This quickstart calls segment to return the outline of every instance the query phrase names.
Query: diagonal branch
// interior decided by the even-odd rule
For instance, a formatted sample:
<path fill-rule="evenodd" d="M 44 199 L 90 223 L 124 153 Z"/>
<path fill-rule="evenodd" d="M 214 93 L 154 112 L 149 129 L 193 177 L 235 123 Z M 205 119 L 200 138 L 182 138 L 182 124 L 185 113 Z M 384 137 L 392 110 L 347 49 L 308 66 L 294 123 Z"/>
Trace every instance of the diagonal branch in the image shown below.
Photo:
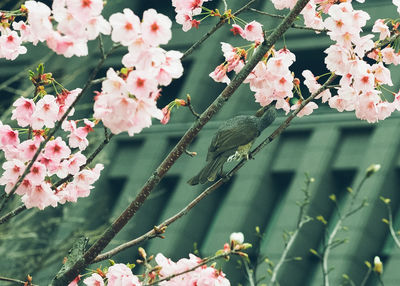
<path fill-rule="evenodd" d="M 265 54 L 290 27 L 309 0 L 299 0 L 295 6 L 281 23 L 265 40 L 258 48 L 254 55 L 230 83 L 215 100 L 203 113 L 200 117 L 184 135 L 144 185 L 136 197 L 120 216 L 116 219 L 97 241 L 96 241 L 77 263 L 73 266 L 62 276 L 58 279 L 53 281 L 53 285 L 62 285 L 72 280 L 88 265 L 93 261 L 96 257 L 128 222 L 135 214 L 143 204 L 152 191 L 177 160 L 184 152 L 186 148 L 203 127 L 222 107 L 225 103 L 242 83 Z"/>

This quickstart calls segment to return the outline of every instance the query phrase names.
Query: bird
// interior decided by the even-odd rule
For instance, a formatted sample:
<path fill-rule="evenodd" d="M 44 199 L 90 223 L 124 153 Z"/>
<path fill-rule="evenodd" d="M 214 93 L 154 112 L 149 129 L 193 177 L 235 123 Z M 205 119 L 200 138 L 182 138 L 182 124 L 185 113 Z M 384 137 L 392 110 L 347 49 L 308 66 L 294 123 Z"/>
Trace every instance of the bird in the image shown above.
<path fill-rule="evenodd" d="M 255 114 L 260 116 L 244 115 L 240 115 L 232 118 L 222 123 L 213 137 L 209 147 L 206 159 L 206 164 L 199 173 L 186 182 L 190 185 L 205 184 L 205 183 L 214 181 L 218 176 L 222 174 L 223 166 L 226 162 L 240 160 L 245 158 L 249 160 L 249 152 L 255 140 L 265 128 L 272 124 L 276 117 L 276 111 L 274 107 L 270 106 L 267 106 L 261 109 Z"/>

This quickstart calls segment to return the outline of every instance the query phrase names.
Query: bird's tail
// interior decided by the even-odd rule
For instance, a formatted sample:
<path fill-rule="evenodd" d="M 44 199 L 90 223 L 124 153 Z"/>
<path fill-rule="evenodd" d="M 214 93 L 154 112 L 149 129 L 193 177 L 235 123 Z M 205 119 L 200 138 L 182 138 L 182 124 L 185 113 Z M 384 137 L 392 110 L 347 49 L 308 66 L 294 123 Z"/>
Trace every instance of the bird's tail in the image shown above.
<path fill-rule="evenodd" d="M 214 181 L 218 175 L 222 172 L 222 167 L 224 164 L 227 158 L 219 156 L 221 157 L 215 158 L 215 159 L 208 162 L 207 163 L 203 169 L 195 176 L 186 182 L 191 185 L 196 185 L 200 183 L 203 184 L 207 182 L 208 181 Z"/>

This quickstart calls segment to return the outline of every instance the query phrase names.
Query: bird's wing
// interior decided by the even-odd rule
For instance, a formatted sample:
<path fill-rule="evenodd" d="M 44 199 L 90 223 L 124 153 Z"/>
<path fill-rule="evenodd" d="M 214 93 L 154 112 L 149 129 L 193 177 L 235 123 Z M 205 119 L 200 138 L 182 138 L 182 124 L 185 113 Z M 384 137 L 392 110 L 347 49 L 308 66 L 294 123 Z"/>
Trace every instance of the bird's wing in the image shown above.
<path fill-rule="evenodd" d="M 219 155 L 226 152 L 231 154 L 225 154 L 228 156 L 233 155 L 238 147 L 249 143 L 255 139 L 259 134 L 256 124 L 253 120 L 238 120 L 230 122 L 224 126 L 219 129 L 213 138 L 208 151 L 207 157 L 207 161 L 213 159 Z"/>

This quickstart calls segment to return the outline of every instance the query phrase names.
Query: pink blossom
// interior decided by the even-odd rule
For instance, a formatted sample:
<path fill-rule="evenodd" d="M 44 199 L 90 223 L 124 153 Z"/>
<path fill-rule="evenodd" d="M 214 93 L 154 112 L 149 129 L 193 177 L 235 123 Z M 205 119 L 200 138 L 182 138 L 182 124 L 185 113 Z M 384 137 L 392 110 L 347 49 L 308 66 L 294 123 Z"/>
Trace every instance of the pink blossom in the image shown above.
<path fill-rule="evenodd" d="M 339 75 L 344 75 L 348 73 L 348 61 L 350 57 L 349 51 L 343 48 L 338 45 L 332 45 L 324 51 L 327 55 L 325 59 L 325 63 L 330 71 L 332 71 Z"/>
<path fill-rule="evenodd" d="M 379 40 L 383 40 L 388 37 L 390 37 L 390 32 L 388 26 L 385 24 L 383 19 L 377 19 L 374 24 L 372 30 L 372 32 L 375 32 L 380 33 L 379 38 Z"/>
<path fill-rule="evenodd" d="M 8 33 L 5 33 L 0 36 L 0 58 L 5 58 L 8 60 L 13 60 L 17 58 L 19 54 L 25 54 L 27 50 L 25 46 L 21 46 L 22 40 L 15 31 L 10 31 L 12 30 L 7 29 Z"/>
<path fill-rule="evenodd" d="M 281 10 L 287 8 L 292 9 L 295 5 L 298 2 L 295 0 L 272 0 L 272 2 L 275 8 L 279 10 Z"/>
<path fill-rule="evenodd" d="M 97 181 L 100 176 L 100 174 L 101 170 L 105 167 L 101 164 L 96 164 L 94 168 L 92 169 L 85 169 L 81 171 L 74 175 L 74 181 L 73 181 L 76 185 L 77 186 L 83 188 L 87 188 L 95 182 Z"/>
<path fill-rule="evenodd" d="M 162 14 L 157 13 L 155 9 L 149 9 L 144 11 L 141 26 L 142 33 L 142 37 L 145 43 L 149 44 L 151 46 L 157 46 L 161 44 L 167 44 L 172 36 L 171 30 L 172 24 L 171 20 L 166 16 Z"/>
<path fill-rule="evenodd" d="M 35 162 L 32 166 L 30 170 L 30 171 L 26 177 L 30 182 L 33 185 L 38 185 L 42 183 L 40 182 L 43 182 L 46 175 L 46 166 L 39 162 Z"/>
<path fill-rule="evenodd" d="M 100 33 L 106 35 L 112 34 L 111 33 L 111 27 L 110 23 L 106 21 L 103 17 L 103 16 L 99 15 L 99 16 L 91 18 L 88 22 L 85 28 L 86 32 L 86 36 L 88 40 L 93 40 L 97 38 Z"/>
<path fill-rule="evenodd" d="M 17 146 L 19 143 L 18 131 L 14 131 L 9 125 L 3 125 L 0 120 L 0 149 L 3 149 L 8 146 Z"/>
<path fill-rule="evenodd" d="M 194 27 L 197 28 L 199 27 L 200 21 L 193 19 L 191 13 L 183 12 L 178 12 L 175 18 L 177 23 L 182 25 L 182 30 L 185 32 L 189 30 Z"/>
<path fill-rule="evenodd" d="M 112 27 L 112 32 L 111 37 L 114 42 L 119 42 L 123 45 L 127 46 L 137 38 L 140 31 L 140 21 L 139 17 L 134 14 L 128 7 L 123 10 L 124 13 L 116 13 L 111 15 L 109 21 Z"/>
<path fill-rule="evenodd" d="M 71 148 L 75 148 L 79 147 L 79 148 L 82 152 L 87 147 L 89 143 L 86 137 L 87 137 L 88 133 L 93 131 L 94 123 L 86 119 L 84 119 L 84 124 L 86 124 L 82 127 L 77 128 L 76 126 L 76 122 L 74 121 L 64 121 L 62 125 L 62 127 L 65 131 L 69 131 L 71 133 L 68 135 L 69 139 L 69 145 Z"/>
<path fill-rule="evenodd" d="M 228 72 L 232 71 L 233 70 L 241 63 L 243 63 L 242 56 L 239 51 L 239 53 L 238 54 L 238 49 L 234 47 L 227 43 L 221 42 L 221 48 L 226 61 L 228 64 Z"/>
<path fill-rule="evenodd" d="M 356 108 L 356 112 L 355 113 L 357 118 L 364 120 L 366 120 L 370 123 L 374 123 L 378 121 L 378 116 L 379 116 L 378 112 L 377 103 L 375 99 L 368 96 L 361 96 L 359 99 L 358 104 Z"/>
<path fill-rule="evenodd" d="M 25 162 L 31 160 L 36 152 L 38 148 L 40 143 L 40 139 L 34 138 L 35 139 L 31 139 L 23 141 L 22 143 L 18 145 L 18 154 L 20 159 Z"/>
<path fill-rule="evenodd" d="M 53 32 L 53 28 L 51 23 L 49 19 L 51 14 L 51 10 L 48 6 L 41 2 L 31 1 L 26 1 L 24 5 L 25 5 L 28 10 L 28 21 L 31 31 L 34 36 L 33 42 L 41 41 L 42 42 L 48 38 L 49 34 Z"/>
<path fill-rule="evenodd" d="M 171 50 L 173 51 L 167 51 L 165 54 L 165 61 L 160 65 L 158 74 L 156 78 L 159 84 L 162 85 L 166 86 L 170 84 L 172 80 L 181 77 L 183 73 L 183 68 L 182 64 L 180 60 L 183 55 L 181 52 L 175 51 Z"/>
<path fill-rule="evenodd" d="M 189 13 L 192 15 L 196 15 L 200 14 L 202 9 L 201 8 L 202 5 L 205 0 L 176 0 L 172 0 L 172 4 L 175 8 L 175 11 L 179 13 Z"/>
<path fill-rule="evenodd" d="M 107 79 L 102 82 L 102 91 L 109 94 L 127 95 L 128 91 L 126 86 L 126 82 L 115 72 L 113 68 L 109 68 L 106 75 Z"/>
<path fill-rule="evenodd" d="M 140 286 L 141 284 L 137 276 L 133 275 L 132 271 L 124 264 L 114 264 L 108 268 L 108 272 L 107 272 L 106 276 L 108 279 L 108 285 L 111 286 Z"/>
<path fill-rule="evenodd" d="M 400 62 L 400 54 L 395 52 L 393 48 L 389 46 L 388 46 L 381 50 L 381 51 L 383 62 L 387 64 L 391 64 L 398 65 Z"/>
<path fill-rule="evenodd" d="M 134 99 L 126 96 L 114 96 L 106 94 L 101 94 L 95 102 L 94 107 L 94 118 L 102 120 L 104 125 L 110 129 L 112 133 L 117 134 L 126 131 L 134 125 L 132 117 L 132 110 L 136 110 L 137 103 Z"/>
<path fill-rule="evenodd" d="M 244 38 L 249 41 L 263 42 L 264 38 L 262 29 L 262 25 L 258 22 L 253 20 L 253 21 L 247 24 L 244 29 Z"/>
<path fill-rule="evenodd" d="M 310 27 L 316 29 L 324 29 L 324 24 L 320 13 L 317 13 L 315 4 L 313 1 L 309 1 L 301 13 L 304 17 L 304 22 L 305 26 Z"/>
<path fill-rule="evenodd" d="M 284 110 L 286 115 L 290 112 L 290 106 L 287 100 L 279 99 L 277 99 L 275 107 L 278 109 L 282 109 Z"/>
<path fill-rule="evenodd" d="M 400 0 L 392 0 L 393 3 L 396 7 L 397 5 L 397 11 L 400 15 Z"/>
<path fill-rule="evenodd" d="M 75 55 L 79 57 L 88 55 L 87 39 L 81 38 L 76 38 L 66 35 L 68 36 L 61 35 L 59 32 L 55 31 L 49 35 L 46 40 L 47 46 L 59 55 L 63 55 L 64 57 L 69 58 Z"/>
<path fill-rule="evenodd" d="M 37 44 L 38 40 L 33 34 L 31 30 L 31 27 L 23 21 L 17 21 L 19 22 L 14 22 L 13 21 L 12 26 L 15 31 L 19 31 L 22 42 L 31 42 L 35 45 Z"/>
<path fill-rule="evenodd" d="M 59 94 L 57 95 L 56 102 L 58 104 L 59 108 L 57 119 L 58 120 L 60 120 L 69 107 L 71 106 L 81 92 L 82 90 L 81 88 L 77 88 L 75 89 L 70 91 L 65 89 Z M 68 115 L 68 116 L 72 116 L 74 113 L 74 109 L 73 107 Z"/>
<path fill-rule="evenodd" d="M 382 101 L 377 104 L 378 118 L 378 120 L 383 120 L 390 116 L 391 114 L 395 109 L 395 105 L 386 101 Z"/>
<path fill-rule="evenodd" d="M 382 62 L 379 62 L 379 63 L 372 65 L 372 70 L 374 74 L 375 78 L 379 83 L 380 84 L 386 84 L 390 86 L 394 85 L 393 84 L 391 78 L 390 70 L 385 67 Z"/>
<path fill-rule="evenodd" d="M 60 160 L 66 158 L 72 153 L 70 149 L 67 145 L 61 138 L 62 137 L 57 137 L 57 138 L 48 142 L 45 147 L 43 156 L 47 158 L 50 158 L 56 162 L 62 161 Z"/>
<path fill-rule="evenodd" d="M 2 168 L 5 170 L 0 178 L 0 185 L 5 185 L 9 183 L 11 183 L 15 184 L 19 177 L 24 172 L 25 168 L 25 166 L 23 162 L 19 160 L 15 159 L 9 161 L 7 161 L 3 163 Z"/>
<path fill-rule="evenodd" d="M 83 281 L 84 284 L 88 286 L 104 286 L 104 282 L 102 277 L 97 273 L 93 273 L 90 277 L 85 278 Z"/>
<path fill-rule="evenodd" d="M 223 64 L 217 66 L 214 71 L 209 74 L 209 75 L 214 81 L 219 82 L 223 82 L 228 84 L 230 83 L 230 79 L 228 78 L 226 74 L 227 72 L 227 66 Z"/>
<path fill-rule="evenodd" d="M 126 85 L 129 92 L 134 95 L 138 97 L 148 97 L 151 92 L 155 90 L 157 90 L 157 82 L 148 72 L 133 70 L 135 71 L 130 72 L 126 81 Z"/>
<path fill-rule="evenodd" d="M 313 110 L 318 108 L 318 106 L 317 104 L 313 102 L 310 102 L 306 104 L 297 115 L 297 117 L 302 117 L 306 115 L 310 115 L 313 111 Z M 291 106 L 291 110 L 297 110 L 297 109 L 300 105 L 301 104 L 301 100 L 300 99 L 297 103 Z"/>
<path fill-rule="evenodd" d="M 42 128 L 44 124 L 48 128 L 54 128 L 54 123 L 57 119 L 58 112 L 59 108 L 57 104 L 54 96 L 47 94 L 41 99 L 36 103 L 36 108 L 32 116 L 32 128 L 36 130 Z"/>
<path fill-rule="evenodd" d="M 84 155 L 79 152 L 77 152 L 69 157 L 68 159 L 61 162 L 62 168 L 57 172 L 57 176 L 61 178 L 65 177 L 69 174 L 74 175 L 76 174 L 80 171 L 80 167 L 86 163 L 86 158 Z"/>
<path fill-rule="evenodd" d="M 83 21 L 87 20 L 93 17 L 99 16 L 103 8 L 103 1 L 101 0 L 66 0 L 66 2 L 68 9 L 71 14 L 75 15 L 75 17 L 82 20 Z"/>
<path fill-rule="evenodd" d="M 232 29 L 229 31 L 232 31 L 234 35 L 237 35 L 238 34 L 244 38 L 245 34 L 245 32 L 240 26 L 236 24 L 232 24 Z"/>
<path fill-rule="evenodd" d="M 59 199 L 54 193 L 51 188 L 49 183 L 45 182 L 41 182 L 41 184 L 35 186 L 29 191 L 24 195 L 23 195 L 21 199 L 22 201 L 28 209 L 33 207 L 37 207 L 42 210 L 46 207 L 52 205 L 50 206 L 56 207 L 59 200 Z"/>
<path fill-rule="evenodd" d="M 355 46 L 354 50 L 357 55 L 361 58 L 363 58 L 365 54 L 366 51 L 369 51 L 374 48 L 374 42 L 372 41 L 373 35 L 370 34 L 365 36 L 353 39 L 353 44 L 354 42 Z"/>
<path fill-rule="evenodd" d="M 11 119 L 16 119 L 18 123 L 19 126 L 24 127 L 30 125 L 31 123 L 32 116 L 35 110 L 35 104 L 33 100 L 20 97 L 13 104 L 16 108 L 12 111 L 12 115 Z"/>
<path fill-rule="evenodd" d="M 353 86 L 357 92 L 358 91 L 367 92 L 373 90 L 375 85 L 375 79 L 374 74 L 366 72 L 368 73 L 360 73 L 355 75 L 354 77 L 354 81 Z"/>

